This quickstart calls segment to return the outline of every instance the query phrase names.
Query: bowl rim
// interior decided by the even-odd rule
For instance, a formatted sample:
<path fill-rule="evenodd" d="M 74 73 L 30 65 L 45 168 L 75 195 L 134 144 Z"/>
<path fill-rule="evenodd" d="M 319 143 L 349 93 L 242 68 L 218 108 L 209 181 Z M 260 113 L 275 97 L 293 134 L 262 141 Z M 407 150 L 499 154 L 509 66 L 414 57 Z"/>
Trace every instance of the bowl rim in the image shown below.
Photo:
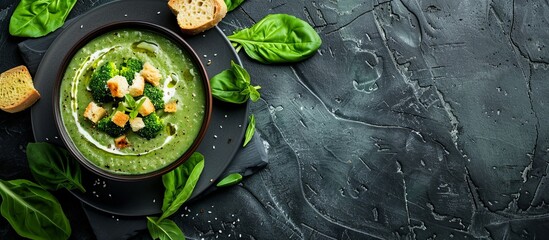
<path fill-rule="evenodd" d="M 61 66 L 58 69 L 53 87 L 52 98 L 56 127 L 61 139 L 68 151 L 79 163 L 92 172 L 100 176 L 113 180 L 123 181 L 127 182 L 145 180 L 160 176 L 174 169 L 185 162 L 194 152 L 198 147 L 205 136 L 207 130 L 211 119 L 213 102 L 210 83 L 206 70 L 199 57 L 193 49 L 180 35 L 169 29 L 154 23 L 143 21 L 128 20 L 130 21 L 119 21 L 106 24 L 93 30 L 77 41 L 63 58 Z M 73 142 L 68 134 L 61 116 L 60 95 L 60 86 L 69 63 L 76 53 L 80 49 L 92 40 L 104 34 L 119 29 L 135 29 L 149 31 L 162 36 L 170 40 L 187 53 L 192 62 L 198 70 L 202 78 L 202 82 L 205 92 L 205 111 L 200 131 L 189 148 L 178 158 L 166 166 L 150 172 L 141 174 L 118 174 L 104 170 L 85 158 Z"/>

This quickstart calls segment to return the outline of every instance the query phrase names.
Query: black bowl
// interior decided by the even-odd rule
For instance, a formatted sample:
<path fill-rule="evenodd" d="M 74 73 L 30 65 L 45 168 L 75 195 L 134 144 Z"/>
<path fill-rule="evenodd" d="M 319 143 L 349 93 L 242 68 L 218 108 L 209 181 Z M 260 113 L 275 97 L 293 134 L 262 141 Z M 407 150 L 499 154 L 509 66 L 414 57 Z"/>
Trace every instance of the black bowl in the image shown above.
<path fill-rule="evenodd" d="M 126 21 L 112 23 L 102 26 L 91 32 L 84 37 L 78 40 L 76 44 L 70 49 L 69 54 L 63 57 L 62 65 L 56 75 L 53 93 L 53 103 L 56 126 L 61 139 L 73 157 L 78 160 L 81 164 L 92 172 L 100 176 L 114 180 L 125 181 L 135 181 L 148 179 L 163 175 L 177 167 L 186 161 L 198 147 L 205 135 L 211 118 L 212 108 L 212 95 L 207 73 L 204 67 L 196 53 L 186 41 L 177 34 L 170 30 L 157 24 L 140 21 Z M 189 148 L 176 160 L 164 167 L 148 173 L 140 174 L 118 174 L 104 170 L 94 164 L 85 158 L 80 152 L 69 136 L 61 117 L 60 99 L 60 86 L 66 69 L 76 52 L 90 41 L 103 34 L 118 29 L 134 29 L 150 31 L 163 36 L 171 40 L 185 52 L 188 53 L 193 63 L 198 70 L 201 77 L 205 92 L 205 111 L 203 121 L 199 133 Z"/>

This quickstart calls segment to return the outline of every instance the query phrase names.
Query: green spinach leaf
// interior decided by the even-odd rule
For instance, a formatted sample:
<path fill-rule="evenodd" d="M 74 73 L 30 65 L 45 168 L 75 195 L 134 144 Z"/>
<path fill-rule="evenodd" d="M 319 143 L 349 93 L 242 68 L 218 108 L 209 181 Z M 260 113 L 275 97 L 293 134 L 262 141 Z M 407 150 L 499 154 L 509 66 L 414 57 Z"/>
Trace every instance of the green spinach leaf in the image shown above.
<path fill-rule="evenodd" d="M 285 14 L 271 14 L 255 24 L 252 27 L 241 30 L 227 37 L 230 41 L 244 48 L 247 55 L 256 60 L 263 63 L 280 63 L 297 62 L 306 59 L 315 53 L 322 43 L 321 39 L 315 30 L 306 22 L 293 16 Z"/>
<path fill-rule="evenodd" d="M 193 154 L 195 157 L 200 159 L 192 168 L 186 180 L 187 181 L 182 181 L 184 177 L 183 176 L 165 177 L 168 178 L 173 178 L 165 181 L 163 176 L 163 181 L 166 188 L 165 197 L 162 208 L 163 212 L 159 220 L 160 221 L 168 217 L 174 213 L 188 200 L 191 195 L 202 172 L 204 167 L 204 158 L 202 154 L 196 152 Z M 177 168 L 183 168 L 179 173 L 180 174 L 186 171 L 185 169 L 191 167 L 183 165 Z M 166 186 L 167 183 L 174 183 L 174 185 L 170 185 Z M 182 188 L 177 186 L 181 186 L 181 183 L 184 183 Z M 166 200 L 167 195 L 170 199 Z M 178 172 L 173 173 L 178 174 Z"/>
<path fill-rule="evenodd" d="M 21 0 L 10 19 L 9 28 L 10 35 L 24 37 L 39 37 L 44 36 L 62 26 L 77 0 Z"/>
<path fill-rule="evenodd" d="M 80 167 L 77 162 L 73 159 L 65 149 L 57 147 L 48 143 L 29 143 L 26 148 L 27 158 L 31 172 L 38 184 L 49 190 L 57 190 L 61 188 L 65 188 L 69 190 L 78 189 L 85 193 L 85 191 L 81 181 L 81 172 Z"/>
<path fill-rule="evenodd" d="M 162 207 L 162 211 L 166 211 L 166 210 L 172 203 L 175 199 L 178 193 L 182 191 L 187 181 L 193 170 L 199 162 L 204 160 L 204 156 L 198 152 L 194 152 L 190 158 L 177 168 L 163 175 L 162 178 L 163 184 L 165 188 L 163 203 Z"/>
<path fill-rule="evenodd" d="M 243 148 L 244 147 L 249 143 L 253 136 L 255 132 L 255 118 L 254 114 L 252 114 L 249 116 L 249 120 L 245 134 L 245 139 L 243 144 Z"/>
<path fill-rule="evenodd" d="M 237 173 L 232 173 L 224 178 L 219 182 L 215 185 L 218 187 L 222 187 L 231 186 L 237 184 L 242 181 L 243 176 L 241 174 Z"/>
<path fill-rule="evenodd" d="M 147 217 L 147 227 L 151 236 L 153 239 L 168 240 L 181 240 L 186 238 L 180 228 L 172 220 L 166 219 L 159 221 L 157 217 Z"/>
<path fill-rule="evenodd" d="M 227 11 L 229 12 L 233 10 L 243 3 L 245 1 L 243 0 L 225 0 L 225 4 L 227 5 Z"/>
<path fill-rule="evenodd" d="M 218 99 L 227 102 L 239 104 L 244 103 L 250 98 L 255 102 L 261 97 L 257 90 L 262 88 L 259 86 L 252 86 L 250 82 L 250 76 L 244 68 L 232 61 L 231 62 L 231 69 L 227 69 L 216 75 L 210 80 L 211 87 L 213 96 Z"/>
<path fill-rule="evenodd" d="M 20 179 L 16 180 L 6 181 L 0 180 L 0 195 L 2 198 L 2 202 L 0 206 L 0 212 L 3 217 L 7 219 L 10 224 L 20 236 L 33 239 L 68 239 L 71 233 L 69 222 L 56 198 L 50 193 L 38 185 L 27 180 Z"/>

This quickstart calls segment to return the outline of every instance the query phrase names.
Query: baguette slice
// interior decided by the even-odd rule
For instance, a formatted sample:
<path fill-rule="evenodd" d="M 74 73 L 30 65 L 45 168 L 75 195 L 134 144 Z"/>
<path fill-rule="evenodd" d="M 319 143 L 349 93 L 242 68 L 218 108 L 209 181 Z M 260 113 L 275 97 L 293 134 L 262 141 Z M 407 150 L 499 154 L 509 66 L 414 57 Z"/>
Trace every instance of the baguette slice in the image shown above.
<path fill-rule="evenodd" d="M 25 66 L 21 65 L 6 71 L 0 74 L 0 109 L 7 112 L 12 113 L 18 112 L 26 109 L 36 102 L 40 97 L 39 92 L 34 88 L 31 75 Z"/>
<path fill-rule="evenodd" d="M 170 0 L 167 5 L 177 17 L 177 22 L 183 33 L 193 35 L 203 32 L 213 27 L 223 19 L 227 12 L 227 7 L 224 0 Z"/>

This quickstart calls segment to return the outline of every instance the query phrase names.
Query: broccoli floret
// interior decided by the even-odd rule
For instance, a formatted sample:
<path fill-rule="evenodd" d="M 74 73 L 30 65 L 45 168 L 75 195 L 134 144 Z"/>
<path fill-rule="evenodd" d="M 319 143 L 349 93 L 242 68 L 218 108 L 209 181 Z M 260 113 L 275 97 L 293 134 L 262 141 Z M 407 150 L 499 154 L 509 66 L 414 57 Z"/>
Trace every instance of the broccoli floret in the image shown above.
<path fill-rule="evenodd" d="M 103 103 L 112 101 L 113 99 L 109 90 L 106 83 L 107 81 L 118 74 L 118 71 L 114 62 L 107 62 L 95 70 L 92 75 L 89 85 L 90 90 L 94 101 Z"/>
<path fill-rule="evenodd" d="M 133 58 L 126 60 L 125 62 L 121 64 L 120 73 L 121 76 L 124 76 L 130 85 L 134 82 L 133 81 L 135 74 L 136 73 L 140 72 L 143 68 L 143 62 L 137 59 Z"/>
<path fill-rule="evenodd" d="M 164 94 L 162 89 L 154 87 L 151 83 L 146 83 L 144 89 L 144 96 L 148 97 L 151 101 L 156 109 L 163 109 L 165 104 L 163 98 L 163 94 Z"/>
<path fill-rule="evenodd" d="M 151 113 L 143 118 L 143 120 L 145 127 L 138 131 L 136 133 L 140 136 L 147 139 L 151 139 L 155 137 L 160 133 L 164 126 L 163 127 L 163 122 L 156 113 Z"/>
<path fill-rule="evenodd" d="M 120 127 L 113 122 L 111 121 L 111 117 L 105 117 L 99 121 L 97 125 L 97 129 L 106 133 L 112 137 L 117 137 L 122 135 L 127 131 L 129 130 L 129 124 L 128 124 L 123 128 Z"/>

